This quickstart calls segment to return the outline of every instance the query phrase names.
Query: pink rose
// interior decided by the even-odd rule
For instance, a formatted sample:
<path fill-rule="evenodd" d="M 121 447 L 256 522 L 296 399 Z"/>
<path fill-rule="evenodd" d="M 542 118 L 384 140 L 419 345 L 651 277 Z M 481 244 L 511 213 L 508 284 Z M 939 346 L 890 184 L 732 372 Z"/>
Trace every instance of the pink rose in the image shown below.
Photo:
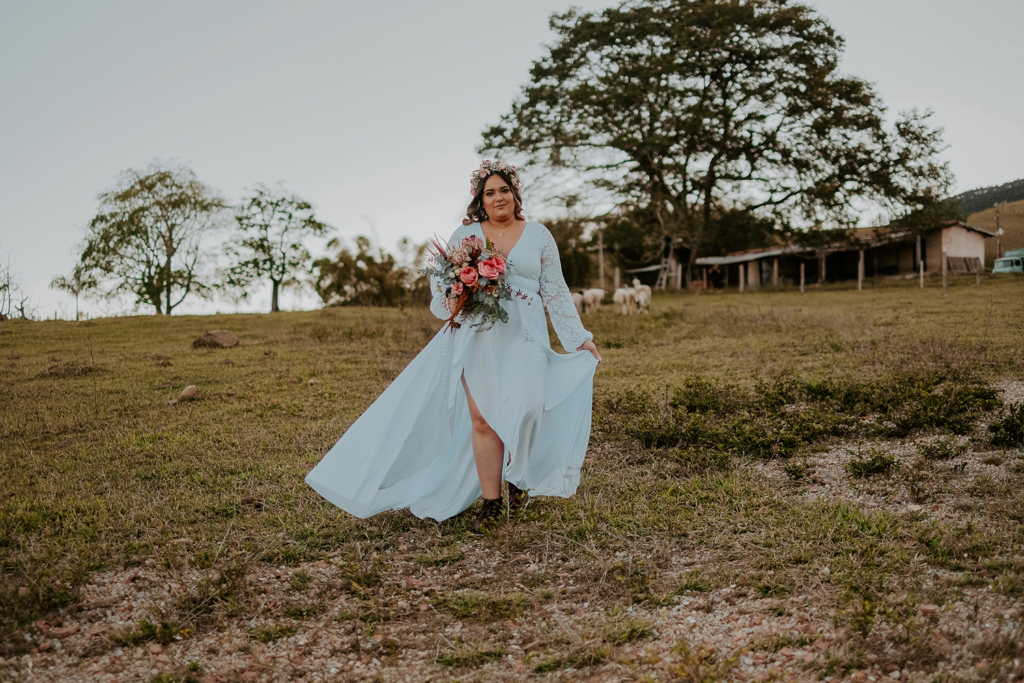
<path fill-rule="evenodd" d="M 460 270 L 459 276 L 459 280 L 466 285 L 473 286 L 476 282 L 478 278 L 477 270 L 471 266 L 466 266 Z"/>
<path fill-rule="evenodd" d="M 462 294 L 463 290 L 463 285 L 461 281 L 457 281 L 452 284 L 452 296 L 458 296 Z"/>
<path fill-rule="evenodd" d="M 480 276 L 489 279 L 497 279 L 499 272 L 496 266 L 494 257 L 479 262 L 478 268 Z"/>
<path fill-rule="evenodd" d="M 499 256 L 495 256 L 488 260 L 494 262 L 497 273 L 506 273 L 506 263 L 505 259 Z"/>
<path fill-rule="evenodd" d="M 479 237 L 475 236 L 470 236 L 464 239 L 462 246 L 468 251 L 473 249 L 482 250 L 485 246 L 483 241 Z"/>

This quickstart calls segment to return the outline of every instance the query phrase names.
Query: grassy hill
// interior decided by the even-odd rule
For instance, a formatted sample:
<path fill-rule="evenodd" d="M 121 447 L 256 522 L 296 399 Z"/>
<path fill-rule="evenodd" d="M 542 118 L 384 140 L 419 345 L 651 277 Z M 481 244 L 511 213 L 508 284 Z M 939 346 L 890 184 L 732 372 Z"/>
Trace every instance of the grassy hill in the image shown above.
<path fill-rule="evenodd" d="M 963 213 L 969 215 L 989 208 L 1000 202 L 1014 202 L 1024 200 L 1024 178 L 999 185 L 974 189 L 962 193 L 952 198 L 958 202 Z"/>
<path fill-rule="evenodd" d="M 1003 204 L 999 208 L 999 226 L 1003 229 L 1002 246 L 1003 250 L 1024 248 L 1024 200 Z M 990 208 L 969 215 L 966 220 L 968 224 L 994 232 L 996 228 L 996 208 Z M 986 239 L 986 261 L 989 268 L 996 257 L 997 239 Z"/>
<path fill-rule="evenodd" d="M 485 537 L 470 534 L 474 511 L 439 523 L 396 510 L 359 520 L 326 503 L 303 483 L 304 476 L 441 326 L 426 309 L 340 308 L 268 315 L 122 317 L 83 322 L 3 322 L 0 333 L 0 680 L 275 681 L 279 680 L 484 681 L 813 681 L 901 671 L 901 681 L 1009 680 L 1024 675 L 1024 556 L 1024 453 L 1016 419 L 1001 404 L 1024 399 L 1024 340 L 1019 333 L 1024 277 L 953 278 L 949 289 L 903 281 L 868 288 L 689 295 L 656 292 L 650 315 L 623 317 L 606 308 L 583 316 L 605 358 L 595 378 L 593 435 L 579 490 L 571 499 L 544 497 Z M 194 349 L 191 341 L 209 329 L 230 329 L 242 342 L 232 349 Z M 187 384 L 199 387 L 192 400 L 175 400 Z"/>

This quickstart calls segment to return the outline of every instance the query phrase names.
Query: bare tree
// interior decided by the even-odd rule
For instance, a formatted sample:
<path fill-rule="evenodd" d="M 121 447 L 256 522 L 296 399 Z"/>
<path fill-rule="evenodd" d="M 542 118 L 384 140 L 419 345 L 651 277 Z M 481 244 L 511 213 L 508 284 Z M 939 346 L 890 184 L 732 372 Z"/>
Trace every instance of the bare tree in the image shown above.
<path fill-rule="evenodd" d="M 0 321 L 7 320 L 13 318 L 15 313 L 22 319 L 29 320 L 34 319 L 34 310 L 30 302 L 30 298 L 23 288 L 20 278 L 12 271 L 10 263 L 10 255 L 8 254 L 6 263 L 0 264 Z"/>

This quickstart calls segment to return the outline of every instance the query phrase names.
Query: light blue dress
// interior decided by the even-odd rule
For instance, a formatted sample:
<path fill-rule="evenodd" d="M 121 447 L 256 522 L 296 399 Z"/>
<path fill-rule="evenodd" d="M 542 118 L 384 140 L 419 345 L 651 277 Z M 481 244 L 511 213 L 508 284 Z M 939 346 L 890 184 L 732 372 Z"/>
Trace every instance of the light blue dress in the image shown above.
<path fill-rule="evenodd" d="M 535 496 L 572 496 L 577 488 L 591 429 L 593 379 L 597 361 L 589 351 L 574 351 L 593 335 L 583 328 L 563 276 L 556 243 L 545 225 L 530 222 L 507 257 L 515 272 L 507 282 L 519 294 L 501 304 L 509 312 L 509 320 L 484 331 L 465 323 L 454 332 L 441 330 L 350 428 L 305 479 L 308 484 L 331 503 L 362 519 L 386 510 L 409 508 L 416 516 L 443 520 L 467 509 L 481 494 L 471 443 L 471 420 L 461 379 L 462 374 L 482 414 L 505 444 L 504 478 Z M 438 281 L 433 282 L 431 310 L 439 319 L 448 319 Z M 563 348 L 573 352 L 561 355 L 550 348 L 544 304 Z M 448 244 L 454 244 L 472 234 L 484 237 L 479 223 L 457 228 Z"/>

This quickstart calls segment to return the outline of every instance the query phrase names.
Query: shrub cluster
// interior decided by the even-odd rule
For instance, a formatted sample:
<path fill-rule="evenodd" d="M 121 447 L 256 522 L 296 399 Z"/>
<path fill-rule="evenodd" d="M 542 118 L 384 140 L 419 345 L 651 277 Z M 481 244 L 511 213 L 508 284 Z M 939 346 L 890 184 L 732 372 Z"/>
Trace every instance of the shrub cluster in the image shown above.
<path fill-rule="evenodd" d="M 700 450 L 762 458 L 786 458 L 836 437 L 864 434 L 876 436 L 902 437 L 921 430 L 943 430 L 962 435 L 972 431 L 981 415 L 1000 406 L 994 390 L 970 378 L 942 373 L 918 374 L 909 373 L 868 382 L 836 379 L 802 379 L 792 376 L 757 381 L 753 391 L 745 391 L 733 384 L 718 383 L 704 378 L 693 378 L 659 396 L 636 388 L 609 396 L 599 407 L 595 424 L 606 433 L 637 440 L 644 448 Z"/>

